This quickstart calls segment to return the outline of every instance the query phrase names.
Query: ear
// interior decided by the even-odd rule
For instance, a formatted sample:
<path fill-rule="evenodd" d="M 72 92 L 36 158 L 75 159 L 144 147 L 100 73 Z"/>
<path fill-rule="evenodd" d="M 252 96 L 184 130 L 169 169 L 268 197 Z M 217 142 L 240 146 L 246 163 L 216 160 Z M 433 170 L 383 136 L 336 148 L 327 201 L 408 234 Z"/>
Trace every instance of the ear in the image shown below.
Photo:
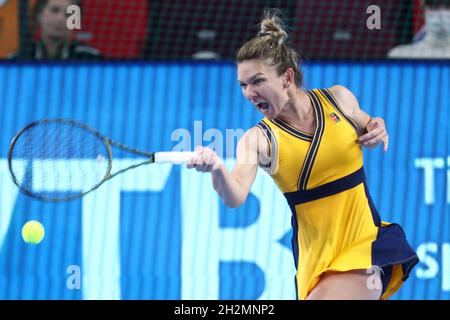
<path fill-rule="evenodd" d="M 292 83 L 294 79 L 294 73 L 292 68 L 288 68 L 285 73 L 283 79 L 283 85 L 285 88 L 289 88 Z"/>

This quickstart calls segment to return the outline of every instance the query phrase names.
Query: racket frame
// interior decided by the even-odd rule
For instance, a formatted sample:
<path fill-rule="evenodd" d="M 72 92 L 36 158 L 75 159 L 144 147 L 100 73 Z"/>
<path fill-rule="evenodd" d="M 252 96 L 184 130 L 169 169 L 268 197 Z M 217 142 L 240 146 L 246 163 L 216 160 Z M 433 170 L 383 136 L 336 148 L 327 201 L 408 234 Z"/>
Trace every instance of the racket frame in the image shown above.
<path fill-rule="evenodd" d="M 13 182 L 19 189 L 23 193 L 31 197 L 42 201 L 51 202 L 65 202 L 78 199 L 95 190 L 100 187 L 103 183 L 124 172 L 135 168 L 155 162 L 155 152 L 147 152 L 137 149 L 129 147 L 126 145 L 112 140 L 106 136 L 102 135 L 100 132 L 85 124 L 72 119 L 56 118 L 48 118 L 32 122 L 27 125 L 16 134 L 13 138 L 8 151 L 8 166 Z M 14 148 L 19 138 L 27 131 L 31 128 L 46 123 L 57 123 L 66 124 L 80 128 L 88 132 L 98 138 L 105 145 L 108 156 L 108 167 L 104 176 L 98 183 L 88 190 L 67 197 L 55 198 L 45 196 L 34 193 L 20 186 L 20 184 L 12 168 L 12 159 Z M 113 158 L 111 145 L 125 151 L 148 158 L 148 160 L 127 167 L 111 174 Z"/>

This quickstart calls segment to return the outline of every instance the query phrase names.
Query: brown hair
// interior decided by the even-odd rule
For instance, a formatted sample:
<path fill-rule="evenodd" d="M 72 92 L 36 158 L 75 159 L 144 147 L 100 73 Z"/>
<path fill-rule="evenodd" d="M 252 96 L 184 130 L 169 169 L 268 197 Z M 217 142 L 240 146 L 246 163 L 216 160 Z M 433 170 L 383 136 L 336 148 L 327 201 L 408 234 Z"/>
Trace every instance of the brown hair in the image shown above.
<path fill-rule="evenodd" d="M 248 60 L 257 59 L 261 59 L 267 62 L 268 64 L 276 69 L 278 75 L 283 74 L 288 68 L 292 68 L 294 72 L 294 82 L 298 87 L 302 85 L 303 81 L 303 74 L 299 66 L 299 58 L 296 52 L 291 48 L 285 44 L 288 34 L 284 29 L 282 21 L 280 17 L 281 12 L 276 9 L 265 10 L 264 18 L 261 23 L 260 31 L 257 36 L 245 43 L 239 50 L 236 58 L 237 64 Z"/>

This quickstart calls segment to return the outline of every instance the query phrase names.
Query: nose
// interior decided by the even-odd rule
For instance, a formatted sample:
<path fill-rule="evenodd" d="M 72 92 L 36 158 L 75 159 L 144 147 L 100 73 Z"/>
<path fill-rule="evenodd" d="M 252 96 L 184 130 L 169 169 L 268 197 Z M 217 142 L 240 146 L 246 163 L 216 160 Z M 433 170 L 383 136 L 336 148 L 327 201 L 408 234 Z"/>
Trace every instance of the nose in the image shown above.
<path fill-rule="evenodd" d="M 256 93 L 254 89 L 253 89 L 249 86 L 245 89 L 244 94 L 244 95 L 250 102 L 255 103 L 257 101 L 258 97 L 257 91 Z"/>

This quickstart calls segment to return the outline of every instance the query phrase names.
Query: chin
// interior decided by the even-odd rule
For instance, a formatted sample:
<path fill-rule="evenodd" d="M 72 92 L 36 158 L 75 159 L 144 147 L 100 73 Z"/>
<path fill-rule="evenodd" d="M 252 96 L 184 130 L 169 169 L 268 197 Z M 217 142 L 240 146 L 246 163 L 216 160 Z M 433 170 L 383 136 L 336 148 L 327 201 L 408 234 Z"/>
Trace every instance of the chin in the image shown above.
<path fill-rule="evenodd" d="M 271 114 L 263 114 L 267 119 L 271 120 L 275 118 L 275 115 Z"/>

